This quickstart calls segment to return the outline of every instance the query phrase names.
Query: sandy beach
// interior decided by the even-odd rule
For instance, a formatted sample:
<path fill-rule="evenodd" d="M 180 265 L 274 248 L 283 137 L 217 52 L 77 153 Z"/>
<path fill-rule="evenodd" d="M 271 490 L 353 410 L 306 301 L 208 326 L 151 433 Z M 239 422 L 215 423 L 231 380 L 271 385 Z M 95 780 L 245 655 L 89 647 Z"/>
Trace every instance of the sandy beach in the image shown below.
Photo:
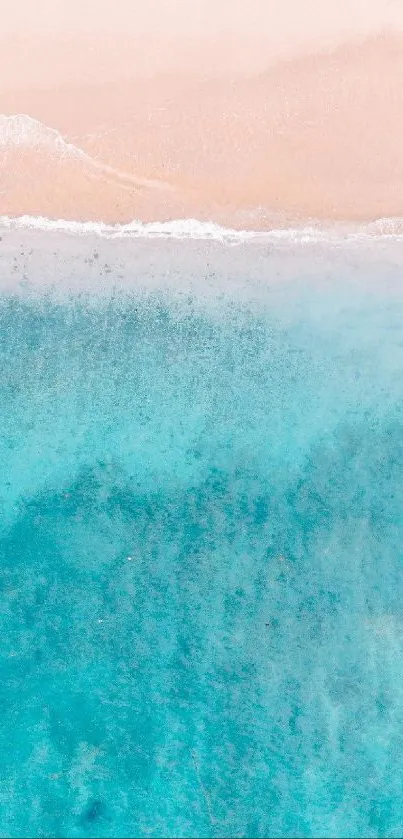
<path fill-rule="evenodd" d="M 403 215 L 403 156 L 401 145 L 403 126 L 403 36 L 397 32 L 382 34 L 307 55 L 274 62 L 265 73 L 222 74 L 217 78 L 181 73 L 156 74 L 153 78 L 114 80 L 100 84 L 63 83 L 56 86 L 19 85 L 13 89 L 10 82 L 0 95 L 0 215 L 19 216 L 24 214 L 54 218 L 116 222 L 164 220 L 183 218 L 210 219 L 231 227 L 257 229 L 303 224 L 308 220 L 360 222 Z"/>
<path fill-rule="evenodd" d="M 401 748 L 403 733 L 403 386 L 403 0 L 117 0 L 0 0 L 0 691 L 0 837 L 171 837 L 283 837 L 401 837 L 403 820 Z"/>

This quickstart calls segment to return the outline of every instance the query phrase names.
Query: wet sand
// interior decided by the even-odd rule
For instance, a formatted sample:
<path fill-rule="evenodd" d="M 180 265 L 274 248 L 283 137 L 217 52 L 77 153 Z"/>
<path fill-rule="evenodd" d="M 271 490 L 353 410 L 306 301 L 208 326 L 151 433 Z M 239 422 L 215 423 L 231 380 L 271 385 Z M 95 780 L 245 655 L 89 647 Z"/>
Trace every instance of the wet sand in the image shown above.
<path fill-rule="evenodd" d="M 323 53 L 278 63 L 264 74 L 204 80 L 176 75 L 162 76 L 141 84 L 136 80 L 100 86 L 65 86 L 47 90 L 27 89 L 9 90 L 0 95 L 0 112 L 7 115 L 25 113 L 39 121 L 34 125 L 28 121 L 23 142 L 14 128 L 8 141 L 0 140 L 0 215 L 29 215 L 71 219 L 116 222 L 162 220 L 189 217 L 215 220 L 224 225 L 253 229 L 288 226 L 291 221 L 303 224 L 310 218 L 325 221 L 370 221 L 378 218 L 403 216 L 403 157 L 401 138 L 403 131 L 403 35 L 385 35 Z M 61 132 L 59 146 L 51 129 Z"/>

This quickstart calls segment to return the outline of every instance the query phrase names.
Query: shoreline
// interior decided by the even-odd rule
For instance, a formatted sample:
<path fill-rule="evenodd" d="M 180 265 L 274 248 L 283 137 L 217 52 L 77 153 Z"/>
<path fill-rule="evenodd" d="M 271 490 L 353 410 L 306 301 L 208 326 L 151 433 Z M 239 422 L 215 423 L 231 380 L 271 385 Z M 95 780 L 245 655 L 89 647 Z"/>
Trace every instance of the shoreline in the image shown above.
<path fill-rule="evenodd" d="M 288 224 L 284 222 L 267 228 L 262 225 L 238 227 L 222 224 L 211 218 L 207 220 L 193 217 L 146 221 L 134 219 L 126 223 L 91 220 L 84 220 L 27 215 L 16 216 L 0 215 L 0 231 L 36 231 L 84 236 L 96 236 L 106 239 L 159 239 L 242 242 L 250 241 L 316 243 L 340 244 L 355 241 L 403 240 L 403 217 L 380 218 L 359 224 L 347 221 L 332 222 L 318 219 L 296 220 Z"/>

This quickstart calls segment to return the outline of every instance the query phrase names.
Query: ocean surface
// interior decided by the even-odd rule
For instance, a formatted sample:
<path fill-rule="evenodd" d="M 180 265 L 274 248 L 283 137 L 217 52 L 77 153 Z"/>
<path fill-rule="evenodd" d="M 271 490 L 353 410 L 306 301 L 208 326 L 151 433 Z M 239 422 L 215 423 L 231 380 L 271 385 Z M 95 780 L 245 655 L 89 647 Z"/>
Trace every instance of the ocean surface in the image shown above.
<path fill-rule="evenodd" d="M 94 231 L 3 219 L 0 231 L 0 547 L 1 599 L 0 836 L 43 837 L 399 837 L 403 826 L 403 256 L 399 235 L 326 240 L 309 234 L 265 237 L 203 236 L 169 230 L 156 240 L 143 229 L 138 236 L 98 235 Z"/>

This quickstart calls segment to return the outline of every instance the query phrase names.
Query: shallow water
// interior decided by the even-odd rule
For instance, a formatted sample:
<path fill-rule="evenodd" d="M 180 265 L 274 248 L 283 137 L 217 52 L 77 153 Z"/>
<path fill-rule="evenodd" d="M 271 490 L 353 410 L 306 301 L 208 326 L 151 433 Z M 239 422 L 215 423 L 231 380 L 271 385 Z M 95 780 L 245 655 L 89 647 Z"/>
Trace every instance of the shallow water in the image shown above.
<path fill-rule="evenodd" d="M 403 299 L 399 291 L 368 290 L 365 277 L 353 287 L 286 286 L 259 307 L 227 299 L 209 308 L 188 295 L 117 293 L 100 297 L 74 295 L 62 302 L 50 294 L 28 296 L 4 293 L 0 302 L 1 634 L 0 835 L 25 836 L 400 836 L 403 817 L 401 752 L 403 736 L 402 482 L 403 474 Z"/>

